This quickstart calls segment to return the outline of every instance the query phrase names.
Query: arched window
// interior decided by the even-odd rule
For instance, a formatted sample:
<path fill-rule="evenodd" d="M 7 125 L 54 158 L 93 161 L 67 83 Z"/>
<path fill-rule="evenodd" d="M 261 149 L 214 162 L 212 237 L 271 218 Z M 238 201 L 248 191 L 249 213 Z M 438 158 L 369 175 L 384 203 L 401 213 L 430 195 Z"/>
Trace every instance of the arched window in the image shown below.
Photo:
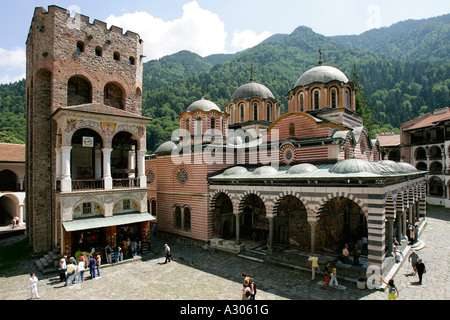
<path fill-rule="evenodd" d="M 95 49 L 95 55 L 99 57 L 103 56 L 102 55 L 102 48 L 99 46 L 98 45 Z"/>
<path fill-rule="evenodd" d="M 258 120 L 259 116 L 258 118 L 258 113 L 259 109 L 258 111 L 259 104 L 256 102 L 254 102 L 253 105 L 253 119 L 254 121 Z"/>
<path fill-rule="evenodd" d="M 120 53 L 117 51 L 116 50 L 113 54 L 113 59 L 117 61 L 120 61 Z"/>
<path fill-rule="evenodd" d="M 190 119 L 187 119 L 186 122 L 186 130 L 188 134 L 190 131 Z"/>
<path fill-rule="evenodd" d="M 331 108 L 337 108 L 338 104 L 338 94 L 336 88 L 332 88 L 331 91 L 331 99 L 330 104 Z"/>
<path fill-rule="evenodd" d="M 293 137 L 295 136 L 295 127 L 294 123 L 290 123 L 289 128 L 289 135 Z"/>
<path fill-rule="evenodd" d="M 104 88 L 104 104 L 113 107 L 120 109 L 124 109 L 124 103 L 125 99 L 123 90 L 117 84 L 113 83 L 107 83 Z"/>
<path fill-rule="evenodd" d="M 319 90 L 315 90 L 313 93 L 313 110 L 318 110 L 319 108 L 319 102 L 320 97 Z"/>
<path fill-rule="evenodd" d="M 302 92 L 299 96 L 299 105 L 300 111 L 302 111 L 303 113 L 304 109 L 304 96 Z"/>
<path fill-rule="evenodd" d="M 197 135 L 201 135 L 202 133 L 202 119 L 200 118 L 199 117 L 196 121 L 196 133 Z"/>
<path fill-rule="evenodd" d="M 131 65 L 135 65 L 135 58 L 131 56 L 130 58 L 129 56 L 129 64 Z"/>
<path fill-rule="evenodd" d="M 230 124 L 233 124 L 234 122 L 234 106 L 230 107 Z"/>
<path fill-rule="evenodd" d="M 272 105 L 269 101 L 266 105 L 266 120 L 268 121 L 272 121 Z"/>
<path fill-rule="evenodd" d="M 180 229 L 182 226 L 182 215 L 181 208 L 177 205 L 174 210 L 174 227 L 178 229 Z"/>
<path fill-rule="evenodd" d="M 245 110 L 244 105 L 242 102 L 239 106 L 240 118 L 240 122 L 244 122 L 245 116 Z"/>
<path fill-rule="evenodd" d="M 347 89 L 346 88 L 345 95 L 346 103 L 346 107 L 347 109 L 351 109 L 351 98 L 350 91 Z"/>
<path fill-rule="evenodd" d="M 189 207 L 185 207 L 183 211 L 183 220 L 184 224 L 183 226 L 183 230 L 188 231 L 192 230 L 191 229 L 191 211 Z"/>
<path fill-rule="evenodd" d="M 67 99 L 67 105 L 70 106 L 92 103 L 92 90 L 91 83 L 87 80 L 81 77 L 74 76 L 69 79 L 68 84 Z"/>
<path fill-rule="evenodd" d="M 210 122 L 211 121 L 210 125 L 211 123 L 211 133 L 214 134 L 216 123 L 215 118 L 211 118 Z"/>
<path fill-rule="evenodd" d="M 77 51 L 81 53 L 82 52 L 84 52 L 84 42 L 82 41 L 77 41 Z"/>

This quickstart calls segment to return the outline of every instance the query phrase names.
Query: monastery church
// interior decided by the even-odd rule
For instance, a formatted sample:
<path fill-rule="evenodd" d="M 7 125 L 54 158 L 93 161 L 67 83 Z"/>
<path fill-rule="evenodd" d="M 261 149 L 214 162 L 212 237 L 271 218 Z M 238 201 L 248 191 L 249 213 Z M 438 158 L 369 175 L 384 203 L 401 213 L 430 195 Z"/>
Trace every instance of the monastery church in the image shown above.
<path fill-rule="evenodd" d="M 356 112 L 355 87 L 343 72 L 321 62 L 302 73 L 287 94 L 288 112 L 282 115 L 280 102 L 267 87 L 251 79 L 234 91 L 227 104 L 221 107 L 203 97 L 191 103 L 179 117 L 179 130 L 151 154 L 146 151 L 146 125 L 152 120 L 142 115 L 143 42 L 138 34 L 113 26 L 107 30 L 106 23 L 80 15 L 70 17 L 68 10 L 49 5 L 48 10 L 36 7 L 27 41 L 27 81 L 26 208 L 28 237 L 35 253 L 57 249 L 69 255 L 94 247 L 102 255 L 107 244 L 115 248 L 128 239 L 150 244 L 152 227 L 156 222 L 158 236 L 218 250 L 242 254 L 249 242 L 258 243 L 255 250 L 264 256 L 301 265 L 310 254 L 319 254 L 331 261 L 338 260 L 345 245 L 351 248 L 365 238 L 368 245 L 363 249 L 364 263 L 350 267 L 355 274 L 364 273 L 368 265 L 376 266 L 384 273 L 395 263 L 392 258 L 393 238 L 402 239 L 407 221 L 424 221 L 426 214 L 425 173 L 406 163 L 382 160 L 378 141 L 371 138 L 361 116 Z"/>

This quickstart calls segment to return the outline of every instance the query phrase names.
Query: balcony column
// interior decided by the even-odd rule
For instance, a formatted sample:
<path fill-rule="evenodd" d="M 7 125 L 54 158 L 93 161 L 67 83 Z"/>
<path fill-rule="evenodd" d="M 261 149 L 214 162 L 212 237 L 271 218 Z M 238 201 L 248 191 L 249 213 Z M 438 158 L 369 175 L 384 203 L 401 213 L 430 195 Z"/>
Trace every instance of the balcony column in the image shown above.
<path fill-rule="evenodd" d="M 147 186 L 147 181 L 145 173 L 145 158 L 146 150 L 139 150 L 138 153 L 138 175 L 140 188 L 146 188 Z"/>
<path fill-rule="evenodd" d="M 96 148 L 94 151 L 95 157 L 94 164 L 95 162 L 95 179 L 98 180 L 102 179 L 102 150 Z"/>
<path fill-rule="evenodd" d="M 61 146 L 61 191 L 64 192 L 71 192 L 72 190 L 71 169 L 70 163 L 71 153 L 72 146 Z"/>
<path fill-rule="evenodd" d="M 58 148 L 55 148 L 56 158 L 56 180 L 61 180 L 61 174 L 62 156 L 62 152 L 60 147 L 56 147 Z"/>
<path fill-rule="evenodd" d="M 104 186 L 105 190 L 112 190 L 113 188 L 112 178 L 111 173 L 111 152 L 114 150 L 111 148 L 102 148 L 103 156 L 103 174 Z"/>
<path fill-rule="evenodd" d="M 129 171 L 128 174 L 128 178 L 135 178 L 136 176 L 135 159 L 135 150 L 132 150 L 128 152 L 128 167 Z"/>

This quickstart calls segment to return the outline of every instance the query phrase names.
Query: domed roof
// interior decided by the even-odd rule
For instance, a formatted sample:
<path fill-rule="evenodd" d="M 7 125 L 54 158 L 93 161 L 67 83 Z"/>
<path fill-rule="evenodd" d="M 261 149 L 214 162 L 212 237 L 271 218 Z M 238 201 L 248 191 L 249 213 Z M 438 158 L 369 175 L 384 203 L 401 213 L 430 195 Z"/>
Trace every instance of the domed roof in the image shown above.
<path fill-rule="evenodd" d="M 403 166 L 396 162 L 391 160 L 381 160 L 383 161 L 379 161 L 376 163 L 389 167 L 395 171 L 400 172 L 404 172 L 405 170 L 405 168 Z"/>
<path fill-rule="evenodd" d="M 224 171 L 223 175 L 227 176 L 231 175 L 235 175 L 244 174 L 248 172 L 246 168 L 241 166 L 237 166 L 228 169 Z"/>
<path fill-rule="evenodd" d="M 404 172 L 411 172 L 418 171 L 417 168 L 415 168 L 412 164 L 404 162 L 398 162 L 398 166 L 399 164 L 404 170 Z"/>
<path fill-rule="evenodd" d="M 234 101 L 247 98 L 258 98 L 265 99 L 270 98 L 275 99 L 273 93 L 265 86 L 261 84 L 252 81 L 250 82 L 245 84 L 236 89 L 232 95 L 231 100 Z"/>
<path fill-rule="evenodd" d="M 339 162 L 332 166 L 329 170 L 330 173 L 346 174 L 353 173 L 359 173 L 364 172 L 377 174 L 392 173 L 395 171 L 389 167 L 362 159 L 347 159 Z"/>
<path fill-rule="evenodd" d="M 207 112 L 212 110 L 221 111 L 219 107 L 213 102 L 203 98 L 194 102 L 188 107 L 186 111 L 189 112 L 193 112 L 199 110 L 201 110 Z"/>
<path fill-rule="evenodd" d="M 300 174 L 309 173 L 314 171 L 318 169 L 315 165 L 310 164 L 306 163 L 301 163 L 303 164 L 298 164 L 291 167 L 287 172 L 287 174 Z"/>
<path fill-rule="evenodd" d="M 271 166 L 262 166 L 253 171 L 252 175 L 267 175 L 274 174 L 278 172 L 276 169 Z"/>
<path fill-rule="evenodd" d="M 331 81 L 337 81 L 346 83 L 349 82 L 348 78 L 343 72 L 336 68 L 331 66 L 327 66 L 319 65 L 321 66 L 314 67 L 303 73 L 297 81 L 294 87 L 308 85 L 316 82 L 323 83 L 327 83 Z"/>
<path fill-rule="evenodd" d="M 177 148 L 177 145 L 172 141 L 168 141 L 163 143 L 156 149 L 155 153 L 163 152 L 167 152 L 172 151 L 172 150 Z"/>

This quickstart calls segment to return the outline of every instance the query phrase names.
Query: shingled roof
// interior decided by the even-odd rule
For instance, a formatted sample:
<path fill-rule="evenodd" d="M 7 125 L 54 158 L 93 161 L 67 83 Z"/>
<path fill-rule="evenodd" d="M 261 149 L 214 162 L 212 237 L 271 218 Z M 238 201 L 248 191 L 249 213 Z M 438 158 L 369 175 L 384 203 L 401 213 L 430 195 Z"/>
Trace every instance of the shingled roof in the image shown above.
<path fill-rule="evenodd" d="M 22 144 L 0 143 L 0 162 L 25 162 L 25 146 L 26 145 Z"/>

